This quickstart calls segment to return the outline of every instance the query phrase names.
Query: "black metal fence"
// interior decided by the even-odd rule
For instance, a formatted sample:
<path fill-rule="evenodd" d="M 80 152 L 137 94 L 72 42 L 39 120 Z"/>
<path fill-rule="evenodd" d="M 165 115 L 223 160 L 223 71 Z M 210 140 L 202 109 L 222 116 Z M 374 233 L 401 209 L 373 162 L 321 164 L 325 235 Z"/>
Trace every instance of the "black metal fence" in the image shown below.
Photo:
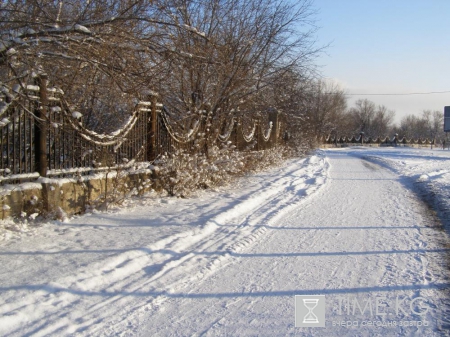
<path fill-rule="evenodd" d="M 160 155 L 182 149 L 188 152 L 206 152 L 209 146 L 225 143 L 234 145 L 239 150 L 251 149 L 262 150 L 274 146 L 279 138 L 281 124 L 276 111 L 268 112 L 266 118 L 233 119 L 220 121 L 210 121 L 207 112 L 191 122 L 191 129 L 178 128 L 165 108 L 157 102 L 157 96 L 153 96 L 147 101 L 139 102 L 122 128 L 108 134 L 99 134 L 83 126 L 83 116 L 78 112 L 70 109 L 61 90 L 46 87 L 46 77 L 37 79 L 36 84 L 23 87 L 16 87 L 9 90 L 3 89 L 0 93 L 0 147 L 1 151 L 0 166 L 0 183 L 19 183 L 25 180 L 32 180 L 42 176 L 67 176 L 109 168 L 128 165 L 135 162 L 148 162 L 157 159 Z"/>
<path fill-rule="evenodd" d="M 379 137 L 375 138 L 371 137 L 365 137 L 361 135 L 359 137 L 355 136 L 349 137 L 344 136 L 340 137 L 327 136 L 322 138 L 321 143 L 326 144 L 333 145 L 331 144 L 340 145 L 350 144 L 355 145 L 369 145 L 388 146 L 411 145 L 428 146 L 435 145 L 435 140 L 429 140 L 428 138 L 422 139 L 408 139 L 405 137 L 399 138 L 398 136 L 390 137 Z"/>

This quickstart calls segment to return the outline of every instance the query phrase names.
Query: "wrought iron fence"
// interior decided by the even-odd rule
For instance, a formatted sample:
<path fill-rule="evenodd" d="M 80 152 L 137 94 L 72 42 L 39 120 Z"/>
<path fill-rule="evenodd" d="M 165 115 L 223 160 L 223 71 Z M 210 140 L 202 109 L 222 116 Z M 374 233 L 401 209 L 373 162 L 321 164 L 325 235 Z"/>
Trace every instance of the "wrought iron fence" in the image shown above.
<path fill-rule="evenodd" d="M 375 144 L 379 146 L 386 146 L 409 145 L 420 145 L 424 146 L 431 145 L 435 145 L 435 140 L 433 139 L 431 140 L 427 138 L 423 139 L 422 138 L 416 139 L 408 139 L 405 137 L 400 138 L 397 136 L 391 137 L 393 138 L 387 136 L 383 138 L 381 137 L 373 138 L 375 137 L 364 137 L 363 135 L 359 135 L 359 137 L 355 136 L 349 137 L 344 136 L 340 137 L 326 136 L 328 137 L 322 137 L 322 144 L 333 144 L 337 145 L 348 144 L 368 145 Z"/>
<path fill-rule="evenodd" d="M 157 95 L 151 96 L 148 101 L 139 102 L 124 125 L 114 132 L 107 134 L 99 134 L 83 126 L 83 116 L 78 112 L 71 109 L 64 99 L 64 92 L 55 88 L 46 88 L 46 77 L 39 77 L 35 84 L 24 87 L 4 88 L 0 93 L 0 148 L 2 152 L 0 160 L 0 183 L 17 183 L 46 176 L 68 176 L 117 167 L 125 167 L 131 163 L 153 161 L 163 154 L 171 153 L 179 148 L 187 152 L 204 152 L 211 146 L 223 143 L 232 144 L 241 151 L 246 149 L 263 150 L 276 145 L 281 125 L 276 111 L 268 112 L 268 122 L 258 118 L 251 118 L 245 123 L 240 117 L 221 121 L 214 121 L 215 125 L 211 130 L 211 122 L 206 112 L 190 122 L 190 128 L 179 128 L 163 105 L 157 102 Z"/>

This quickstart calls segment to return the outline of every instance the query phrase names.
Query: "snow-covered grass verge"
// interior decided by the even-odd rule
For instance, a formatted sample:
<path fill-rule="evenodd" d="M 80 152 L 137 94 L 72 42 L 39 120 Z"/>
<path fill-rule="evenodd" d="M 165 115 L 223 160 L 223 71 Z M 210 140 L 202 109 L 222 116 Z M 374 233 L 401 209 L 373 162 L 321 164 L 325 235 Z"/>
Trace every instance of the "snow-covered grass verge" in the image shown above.
<path fill-rule="evenodd" d="M 447 231 L 450 232 L 450 151 L 439 149 L 423 149 L 399 147 L 397 148 L 364 148 L 364 151 L 350 150 L 355 155 L 362 156 L 363 158 L 377 163 L 392 170 L 405 178 L 405 183 L 410 185 L 417 193 L 437 214 L 445 226 Z"/>

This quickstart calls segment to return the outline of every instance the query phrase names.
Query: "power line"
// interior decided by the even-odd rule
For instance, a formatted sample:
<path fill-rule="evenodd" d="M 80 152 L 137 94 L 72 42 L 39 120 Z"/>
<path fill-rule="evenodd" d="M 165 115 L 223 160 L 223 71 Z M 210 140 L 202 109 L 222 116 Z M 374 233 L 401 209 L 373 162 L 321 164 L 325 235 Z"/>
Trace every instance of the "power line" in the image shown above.
<path fill-rule="evenodd" d="M 425 92 L 405 93 L 376 93 L 360 94 L 354 93 L 344 94 L 347 96 L 398 96 L 417 95 L 424 95 L 437 94 L 441 94 L 450 93 L 450 91 L 435 91 L 433 92 Z"/>

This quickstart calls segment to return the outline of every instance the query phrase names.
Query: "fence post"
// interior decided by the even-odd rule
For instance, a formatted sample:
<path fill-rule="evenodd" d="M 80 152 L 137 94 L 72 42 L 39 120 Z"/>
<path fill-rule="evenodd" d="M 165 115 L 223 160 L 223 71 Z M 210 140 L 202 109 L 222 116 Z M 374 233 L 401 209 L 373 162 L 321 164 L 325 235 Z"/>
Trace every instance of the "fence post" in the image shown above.
<path fill-rule="evenodd" d="M 269 122 L 272 122 L 272 128 L 269 143 L 270 141 L 270 147 L 276 147 L 278 142 L 279 134 L 279 123 L 278 118 L 279 114 L 278 110 L 274 109 L 269 112 Z"/>
<path fill-rule="evenodd" d="M 150 147 L 150 156 L 149 160 L 153 160 L 156 159 L 157 153 L 156 149 L 157 143 L 156 139 L 158 135 L 157 134 L 157 96 L 156 94 L 152 94 L 150 98 L 151 102 L 151 112 L 150 137 L 149 141 Z"/>
<path fill-rule="evenodd" d="M 255 120 L 256 125 L 255 132 L 257 133 L 256 136 L 256 150 L 258 151 L 263 150 L 262 147 L 262 131 L 263 133 L 262 125 L 260 117 L 259 118 Z"/>
<path fill-rule="evenodd" d="M 243 122 L 242 119 L 238 119 L 237 130 L 238 136 L 237 141 L 239 145 L 238 148 L 239 151 L 243 151 L 246 147 L 246 142 L 244 138 Z"/>
<path fill-rule="evenodd" d="M 47 161 L 47 123 L 46 119 L 48 102 L 47 91 L 47 74 L 42 74 L 37 77 L 37 84 L 39 87 L 39 101 L 35 113 L 37 119 L 34 124 L 35 138 L 35 163 L 36 167 L 35 169 L 39 172 L 40 176 L 45 177 L 47 173 L 48 164 Z"/>

